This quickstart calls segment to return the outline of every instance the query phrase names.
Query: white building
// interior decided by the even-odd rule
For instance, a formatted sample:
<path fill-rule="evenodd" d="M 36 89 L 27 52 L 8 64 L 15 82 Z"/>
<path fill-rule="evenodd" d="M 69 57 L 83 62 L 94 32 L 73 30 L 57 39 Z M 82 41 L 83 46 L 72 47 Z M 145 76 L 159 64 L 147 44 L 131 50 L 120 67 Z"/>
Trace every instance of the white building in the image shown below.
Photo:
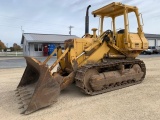
<path fill-rule="evenodd" d="M 28 33 L 23 33 L 22 36 L 21 43 L 23 47 L 23 55 L 26 56 L 46 56 L 50 54 L 54 49 L 56 47 L 60 45 L 63 49 L 64 45 L 64 41 L 68 39 L 77 38 L 78 38 L 77 36 L 73 35 L 68 35 L 52 34 L 44 34 Z"/>
<path fill-rule="evenodd" d="M 55 47 L 60 46 L 63 48 L 64 46 L 64 41 L 68 39 L 77 38 L 78 38 L 77 36 L 73 35 L 69 35 L 53 34 L 44 34 L 28 33 L 23 33 L 22 36 L 21 43 L 23 47 L 23 52 L 24 56 L 46 56 L 50 54 L 54 49 Z M 145 34 L 145 36 L 147 39 L 149 43 L 149 46 L 159 46 L 160 48 L 160 35 L 156 34 Z"/>
<path fill-rule="evenodd" d="M 160 34 L 145 34 L 145 36 L 147 39 L 149 43 L 150 48 L 151 47 L 156 46 L 160 47 Z"/>

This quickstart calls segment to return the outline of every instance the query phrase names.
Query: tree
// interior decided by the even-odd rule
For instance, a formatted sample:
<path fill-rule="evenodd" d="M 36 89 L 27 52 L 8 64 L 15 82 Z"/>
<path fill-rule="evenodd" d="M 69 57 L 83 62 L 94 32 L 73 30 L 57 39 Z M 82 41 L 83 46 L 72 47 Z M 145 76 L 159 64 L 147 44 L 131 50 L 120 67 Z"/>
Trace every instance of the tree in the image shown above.
<path fill-rule="evenodd" d="M 12 47 L 13 51 L 19 51 L 23 49 L 20 47 L 21 46 L 16 43 L 13 44 L 13 49 Z"/>
<path fill-rule="evenodd" d="M 6 47 L 4 43 L 0 40 L 0 50 L 5 49 L 6 49 Z"/>

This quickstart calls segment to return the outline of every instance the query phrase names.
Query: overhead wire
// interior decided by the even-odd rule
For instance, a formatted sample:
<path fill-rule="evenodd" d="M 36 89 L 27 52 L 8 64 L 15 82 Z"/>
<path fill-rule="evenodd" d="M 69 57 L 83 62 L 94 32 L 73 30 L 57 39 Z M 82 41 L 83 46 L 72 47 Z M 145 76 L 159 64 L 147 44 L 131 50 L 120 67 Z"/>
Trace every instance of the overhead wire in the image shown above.
<path fill-rule="evenodd" d="M 56 23 L 52 24 L 46 24 L 46 22 L 37 21 L 33 20 L 30 20 L 26 19 L 28 20 L 22 19 L 15 17 L 0 15 L 0 17 L 4 17 L 8 19 L 4 21 L 7 23 L 4 24 L 0 24 L 0 26 L 8 27 L 12 28 L 21 29 L 21 27 L 22 25 L 23 26 L 23 29 L 26 30 L 31 30 L 46 31 L 55 31 L 55 32 L 59 31 L 63 29 L 64 32 L 64 26 L 65 28 L 69 28 L 68 27 L 67 25 L 59 24 L 54 24 Z M 24 27 L 22 24 L 21 26 L 18 25 L 15 26 L 14 24 L 14 26 L 10 24 L 7 24 L 12 22 L 8 22 L 11 20 L 14 21 L 12 20 L 16 20 L 14 19 L 22 21 L 26 22 L 25 21 L 27 22 L 28 26 L 25 25 Z M 45 23 L 41 25 L 46 27 L 40 28 L 33 28 L 33 26 L 33 25 L 32 26 L 31 28 L 30 26 L 32 25 L 29 25 L 29 24 L 34 24 L 36 26 L 38 22 L 38 24 Z M 75 27 L 76 31 L 78 31 L 82 30 L 82 28 Z M 67 31 L 68 34 L 68 29 L 66 30 L 65 31 Z M 52 28 L 57 28 L 55 29 L 54 29 Z M 26 21 L 31 21 L 29 22 Z M 36 21 L 36 25 L 35 23 Z M 58 28 L 60 29 L 56 29 Z"/>
<path fill-rule="evenodd" d="M 42 21 L 44 22 L 36 20 L 23 19 L 15 17 L 8 16 L 0 15 L 0 17 L 5 17 L 11 19 L 11 20 L 16 19 L 22 21 L 27 21 L 39 23 L 45 23 L 46 25 L 46 22 Z M 68 27 L 67 25 L 59 24 L 54 24 L 56 23 L 53 24 L 52 22 L 52 25 L 58 25 Z M 45 18 L 47 19 L 46 16 Z M 50 19 L 49 17 L 48 19 Z"/>

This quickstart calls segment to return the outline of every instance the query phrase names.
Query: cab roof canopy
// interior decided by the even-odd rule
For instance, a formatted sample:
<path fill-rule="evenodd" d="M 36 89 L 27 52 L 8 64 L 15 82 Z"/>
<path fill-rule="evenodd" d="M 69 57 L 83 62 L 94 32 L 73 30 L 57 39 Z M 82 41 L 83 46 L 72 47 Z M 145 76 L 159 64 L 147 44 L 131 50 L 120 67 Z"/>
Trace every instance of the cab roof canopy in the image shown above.
<path fill-rule="evenodd" d="M 134 10 L 138 8 L 134 6 L 125 5 L 119 2 L 114 2 L 110 4 L 103 7 L 92 12 L 93 15 L 95 16 L 99 15 L 97 16 L 113 17 L 119 16 L 124 14 L 124 9 L 127 8 L 128 9 L 128 13 L 131 12 L 136 11 Z"/>

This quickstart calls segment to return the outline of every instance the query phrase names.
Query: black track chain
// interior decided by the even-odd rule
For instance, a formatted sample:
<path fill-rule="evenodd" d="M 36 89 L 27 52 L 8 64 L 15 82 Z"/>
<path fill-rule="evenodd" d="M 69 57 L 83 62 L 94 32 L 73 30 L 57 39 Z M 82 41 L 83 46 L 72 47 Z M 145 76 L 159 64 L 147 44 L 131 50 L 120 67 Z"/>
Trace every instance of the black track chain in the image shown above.
<path fill-rule="evenodd" d="M 81 90 L 83 92 L 86 94 L 93 95 L 99 94 L 107 92 L 114 90 L 119 89 L 130 86 L 136 84 L 141 83 L 145 77 L 146 72 L 146 68 L 144 62 L 138 59 L 130 59 L 112 60 L 108 59 L 107 61 L 99 63 L 93 64 L 87 64 L 81 67 L 77 70 L 75 78 L 76 83 L 76 87 L 77 85 Z M 112 68 L 120 65 L 121 64 L 125 65 L 130 64 L 130 65 L 139 64 L 141 68 L 144 73 L 144 74 L 141 80 L 137 81 L 132 81 L 128 82 L 126 81 L 122 81 L 120 85 L 116 85 L 116 83 L 112 83 L 115 85 L 111 87 L 108 87 L 99 91 L 94 91 L 88 90 L 85 86 L 83 81 L 85 74 L 88 71 L 86 70 L 93 69 Z"/>

